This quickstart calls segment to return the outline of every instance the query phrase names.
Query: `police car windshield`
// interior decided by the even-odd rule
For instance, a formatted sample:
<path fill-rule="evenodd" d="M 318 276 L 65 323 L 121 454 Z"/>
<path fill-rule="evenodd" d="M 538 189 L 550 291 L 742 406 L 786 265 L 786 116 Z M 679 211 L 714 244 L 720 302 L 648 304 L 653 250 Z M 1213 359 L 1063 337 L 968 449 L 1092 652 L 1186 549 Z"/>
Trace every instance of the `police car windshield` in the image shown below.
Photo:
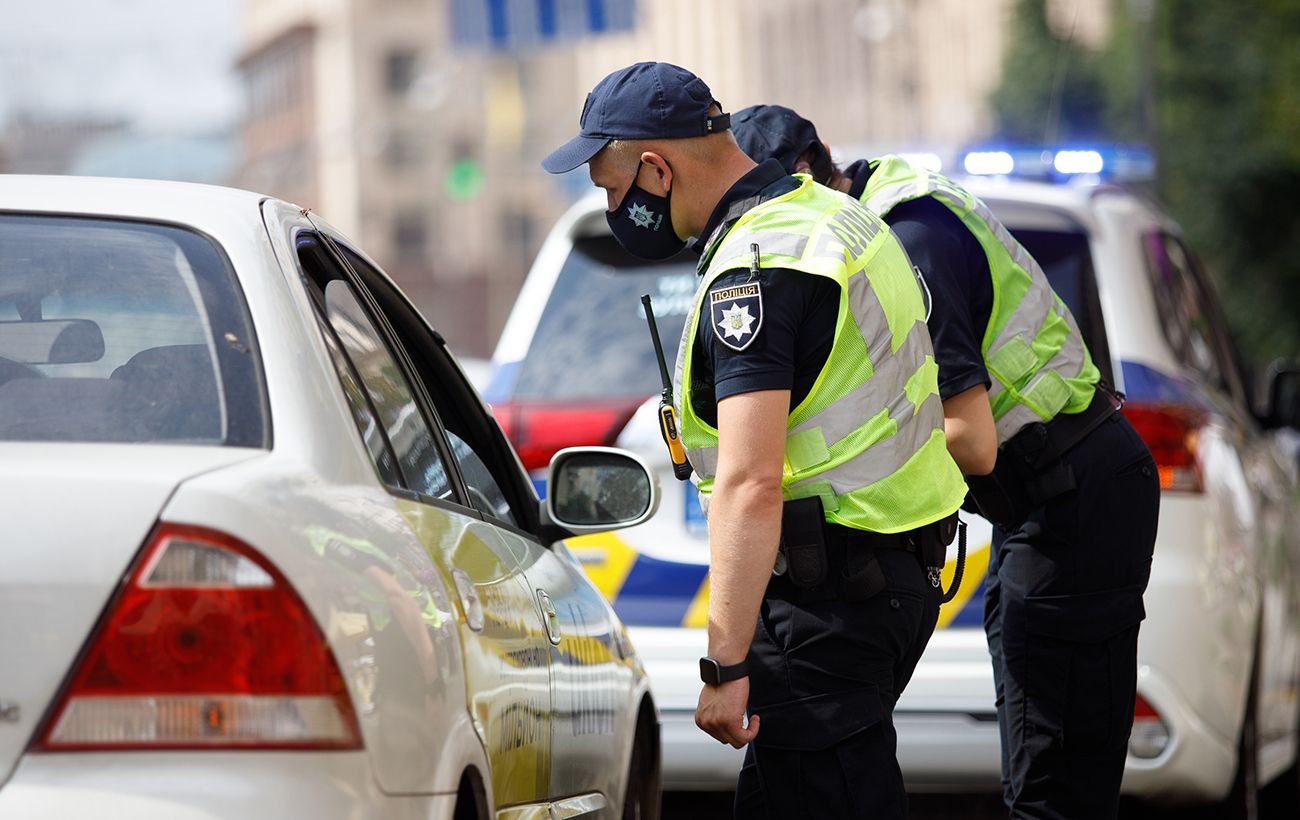
<path fill-rule="evenodd" d="M 640 300 L 641 294 L 650 293 L 665 353 L 671 371 L 696 284 L 694 255 L 683 253 L 664 262 L 653 263 L 631 256 L 609 235 L 576 239 L 543 311 L 515 387 L 515 400 L 575 400 L 647 397 L 661 391 L 660 377 Z"/>

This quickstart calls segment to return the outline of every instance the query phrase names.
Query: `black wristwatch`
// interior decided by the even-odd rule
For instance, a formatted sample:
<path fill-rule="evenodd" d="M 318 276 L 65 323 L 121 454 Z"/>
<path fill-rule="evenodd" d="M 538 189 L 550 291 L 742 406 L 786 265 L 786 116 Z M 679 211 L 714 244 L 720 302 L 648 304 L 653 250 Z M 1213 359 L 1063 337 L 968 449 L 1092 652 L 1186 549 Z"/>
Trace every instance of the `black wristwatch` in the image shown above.
<path fill-rule="evenodd" d="M 743 660 L 737 664 L 729 665 L 723 665 L 714 659 L 706 656 L 699 660 L 701 678 L 704 683 L 715 686 L 727 682 L 748 676 L 747 661 Z"/>

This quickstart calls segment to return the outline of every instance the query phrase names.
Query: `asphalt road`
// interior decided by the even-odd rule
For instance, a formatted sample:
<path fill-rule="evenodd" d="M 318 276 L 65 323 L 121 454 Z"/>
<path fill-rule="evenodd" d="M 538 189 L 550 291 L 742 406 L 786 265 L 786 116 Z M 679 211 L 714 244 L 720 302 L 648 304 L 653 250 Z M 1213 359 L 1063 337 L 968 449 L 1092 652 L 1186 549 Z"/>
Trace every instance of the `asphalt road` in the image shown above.
<path fill-rule="evenodd" d="M 910 820 L 999 820 L 1008 817 L 998 796 L 990 794 L 917 794 L 909 796 Z M 664 795 L 661 814 L 664 820 L 730 820 L 732 793 L 669 792 Z M 1119 820 L 1222 820 L 1226 816 L 1222 807 L 1162 807 L 1134 802 L 1123 803 Z M 1294 784 L 1277 782 L 1266 789 L 1260 803 L 1260 820 L 1295 820 L 1294 803 L 1287 800 L 1283 789 Z"/>

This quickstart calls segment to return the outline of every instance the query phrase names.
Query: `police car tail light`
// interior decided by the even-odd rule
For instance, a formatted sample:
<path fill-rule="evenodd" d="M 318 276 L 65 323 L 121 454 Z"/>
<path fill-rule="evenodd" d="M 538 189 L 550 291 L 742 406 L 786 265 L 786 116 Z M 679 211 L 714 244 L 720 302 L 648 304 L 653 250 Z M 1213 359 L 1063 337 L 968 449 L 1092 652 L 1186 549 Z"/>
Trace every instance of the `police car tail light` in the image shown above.
<path fill-rule="evenodd" d="M 1149 404 L 1130 402 L 1124 406 L 1123 413 L 1148 446 L 1156 463 L 1162 491 L 1200 493 L 1203 489 L 1202 478 L 1197 452 L 1197 442 L 1203 415 L 1199 411 L 1179 405 Z"/>
<path fill-rule="evenodd" d="M 645 397 L 630 401 L 590 402 L 578 404 L 546 404 L 508 403 L 495 406 L 493 412 L 504 433 L 514 446 L 525 469 L 532 471 L 546 468 L 552 456 L 561 449 L 576 446 L 612 446 Z"/>
<path fill-rule="evenodd" d="M 1128 750 L 1132 756 L 1144 759 L 1152 759 L 1158 757 L 1168 746 L 1171 738 L 1168 728 L 1157 711 L 1139 693 L 1135 702 L 1133 727 L 1130 736 Z"/>
<path fill-rule="evenodd" d="M 201 528 L 164 524 L 155 531 L 125 583 L 111 601 L 39 737 L 36 748 L 44 751 L 130 749 L 256 748 L 339 749 L 360 747 L 358 723 L 335 657 L 305 605 L 281 573 L 253 548 L 223 533 Z"/>

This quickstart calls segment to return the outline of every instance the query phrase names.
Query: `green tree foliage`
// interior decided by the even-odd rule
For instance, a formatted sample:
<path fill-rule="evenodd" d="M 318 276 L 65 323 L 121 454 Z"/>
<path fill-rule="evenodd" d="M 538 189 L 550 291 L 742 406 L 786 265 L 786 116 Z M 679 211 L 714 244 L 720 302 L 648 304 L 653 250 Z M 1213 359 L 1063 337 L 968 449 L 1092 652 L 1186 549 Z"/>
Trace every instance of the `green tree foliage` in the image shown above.
<path fill-rule="evenodd" d="M 1014 19 L 1015 33 L 1004 59 L 1002 85 L 994 92 L 991 100 L 1002 138 L 1033 143 L 1051 142 L 1059 139 L 1090 139 L 1106 134 L 1103 118 L 1104 96 L 1098 57 L 1071 41 L 1058 39 L 1050 30 L 1043 0 L 1021 0 L 1016 9 Z M 1059 85 L 1061 94 L 1054 99 L 1052 90 Z"/>
<path fill-rule="evenodd" d="M 1245 7 L 1237 0 L 1114 0 L 1113 37 L 1100 54 L 1058 39 L 1047 25 L 1044 0 L 1019 0 L 1001 84 L 991 98 L 1000 137 L 1037 141 L 1052 139 L 1050 113 L 1059 105 L 1059 142 L 1099 137 L 1120 140 L 1150 139 L 1158 161 L 1157 194 L 1181 224 L 1215 280 L 1239 343 L 1249 358 L 1262 362 L 1278 356 L 1300 357 L 1300 121 L 1300 0 L 1257 0 Z M 1145 124 L 1141 89 L 1145 78 L 1154 85 L 1153 124 Z M 1144 5 L 1153 9 L 1149 25 L 1139 18 Z"/>

